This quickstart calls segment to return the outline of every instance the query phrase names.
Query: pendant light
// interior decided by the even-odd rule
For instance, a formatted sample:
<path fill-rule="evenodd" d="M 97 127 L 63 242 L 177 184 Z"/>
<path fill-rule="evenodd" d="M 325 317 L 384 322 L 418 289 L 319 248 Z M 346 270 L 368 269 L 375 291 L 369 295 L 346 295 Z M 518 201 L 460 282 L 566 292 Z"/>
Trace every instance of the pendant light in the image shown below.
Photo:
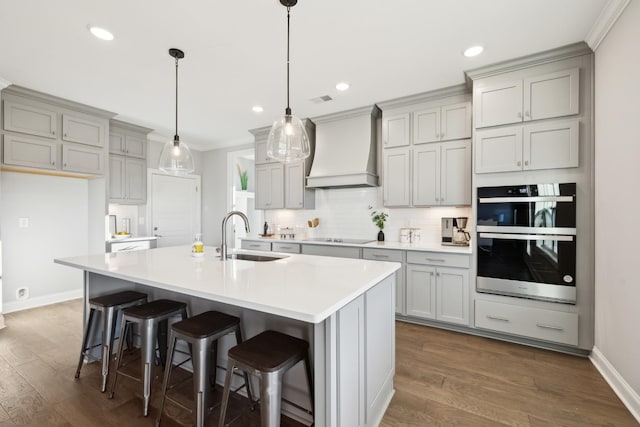
<path fill-rule="evenodd" d="M 268 137 L 267 144 L 267 156 L 276 160 L 283 162 L 290 162 L 302 160 L 310 156 L 310 150 L 309 137 L 301 120 L 291 114 L 291 109 L 289 103 L 289 66 L 290 36 L 290 8 L 297 4 L 297 0 L 280 0 L 280 3 L 287 8 L 287 104 L 284 117 L 274 122 Z"/>
<path fill-rule="evenodd" d="M 164 147 L 161 154 L 159 168 L 164 172 L 178 175 L 190 173 L 194 171 L 194 161 L 190 150 L 186 144 L 180 142 L 178 131 L 178 60 L 184 58 L 184 52 L 178 49 L 173 48 L 169 50 L 169 55 L 175 58 L 176 75 L 175 114 L 175 125 L 176 129 L 173 142 L 167 142 Z"/>

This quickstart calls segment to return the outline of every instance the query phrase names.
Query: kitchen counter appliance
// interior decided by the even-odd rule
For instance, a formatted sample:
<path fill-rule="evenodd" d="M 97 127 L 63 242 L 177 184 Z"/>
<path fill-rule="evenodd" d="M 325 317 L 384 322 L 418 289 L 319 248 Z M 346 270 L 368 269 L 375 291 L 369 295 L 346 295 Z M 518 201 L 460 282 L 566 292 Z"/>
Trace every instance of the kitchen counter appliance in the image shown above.
<path fill-rule="evenodd" d="M 467 217 L 459 217 L 455 218 L 451 217 L 443 217 L 441 220 L 442 227 L 441 234 L 441 244 L 449 246 L 469 246 L 470 234 L 465 229 L 467 225 L 468 219 Z"/>
<path fill-rule="evenodd" d="M 549 184 L 521 185 L 478 188 L 477 229 L 477 269 L 476 290 L 480 292 L 575 304 L 576 300 L 576 183 L 553 183 Z"/>

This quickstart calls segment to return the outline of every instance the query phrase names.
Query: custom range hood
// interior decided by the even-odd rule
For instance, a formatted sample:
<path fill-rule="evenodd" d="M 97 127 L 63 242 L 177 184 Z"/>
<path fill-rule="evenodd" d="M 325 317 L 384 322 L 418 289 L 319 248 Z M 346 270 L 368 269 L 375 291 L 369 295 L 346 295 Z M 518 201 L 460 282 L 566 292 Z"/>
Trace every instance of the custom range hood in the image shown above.
<path fill-rule="evenodd" d="M 312 120 L 316 125 L 316 141 L 314 158 L 311 170 L 307 180 L 307 188 L 337 188 L 378 186 L 377 165 L 377 137 L 381 110 L 375 105 L 370 107 L 361 108 L 314 118 Z"/>

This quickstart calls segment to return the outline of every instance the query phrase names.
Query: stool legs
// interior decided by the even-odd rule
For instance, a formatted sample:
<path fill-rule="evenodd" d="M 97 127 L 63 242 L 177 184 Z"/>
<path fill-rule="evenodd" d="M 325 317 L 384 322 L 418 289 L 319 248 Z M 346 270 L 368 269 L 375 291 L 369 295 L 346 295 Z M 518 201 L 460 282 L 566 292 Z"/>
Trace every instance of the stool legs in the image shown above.
<path fill-rule="evenodd" d="M 76 379 L 79 378 L 81 370 L 84 360 L 86 350 L 87 350 L 91 334 L 91 331 L 95 314 L 95 309 L 91 308 L 89 314 L 88 320 L 85 326 L 85 331 L 83 339 L 82 347 L 80 353 L 79 360 L 75 376 Z"/>
<path fill-rule="evenodd" d="M 228 360 L 223 393 L 223 396 L 221 404 L 220 414 L 219 427 L 224 427 L 225 423 L 226 413 L 230 393 L 231 383 L 231 379 L 233 375 L 233 371 L 235 368 L 235 363 L 233 359 L 229 358 Z M 247 381 L 247 390 L 249 390 L 249 384 Z"/>
<path fill-rule="evenodd" d="M 107 307 L 102 312 L 103 333 L 102 336 L 102 379 L 101 392 L 105 392 L 107 387 L 107 383 L 111 356 L 114 338 L 116 323 L 114 320 L 115 311 L 114 307 Z"/>
<path fill-rule="evenodd" d="M 263 372 L 260 376 L 260 395 L 261 405 L 260 409 L 261 415 L 261 427 L 276 427 L 280 426 L 281 410 L 281 400 L 282 378 L 284 372 L 280 371 L 274 372 Z"/>
<path fill-rule="evenodd" d="M 141 324 L 141 367 L 143 391 L 143 415 L 148 417 L 148 409 L 151 391 L 151 366 L 155 357 L 155 347 L 157 336 L 157 325 L 158 323 L 152 320 L 144 320 Z"/>

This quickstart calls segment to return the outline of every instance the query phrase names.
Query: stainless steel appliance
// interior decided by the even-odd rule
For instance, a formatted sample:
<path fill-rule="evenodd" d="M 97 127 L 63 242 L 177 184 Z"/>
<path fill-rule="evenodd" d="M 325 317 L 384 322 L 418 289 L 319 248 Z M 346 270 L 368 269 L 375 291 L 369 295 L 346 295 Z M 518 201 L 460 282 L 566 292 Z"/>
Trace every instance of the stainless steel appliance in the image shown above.
<path fill-rule="evenodd" d="M 455 218 L 451 217 L 443 217 L 441 220 L 442 227 L 441 232 L 441 245 L 460 246 L 469 246 L 470 235 L 465 229 L 467 225 L 468 219 L 467 217 L 459 217 Z"/>
<path fill-rule="evenodd" d="M 477 223 L 477 270 L 476 289 L 481 292 L 574 304 L 576 300 L 576 183 L 571 183 L 541 184 L 478 188 Z"/>

